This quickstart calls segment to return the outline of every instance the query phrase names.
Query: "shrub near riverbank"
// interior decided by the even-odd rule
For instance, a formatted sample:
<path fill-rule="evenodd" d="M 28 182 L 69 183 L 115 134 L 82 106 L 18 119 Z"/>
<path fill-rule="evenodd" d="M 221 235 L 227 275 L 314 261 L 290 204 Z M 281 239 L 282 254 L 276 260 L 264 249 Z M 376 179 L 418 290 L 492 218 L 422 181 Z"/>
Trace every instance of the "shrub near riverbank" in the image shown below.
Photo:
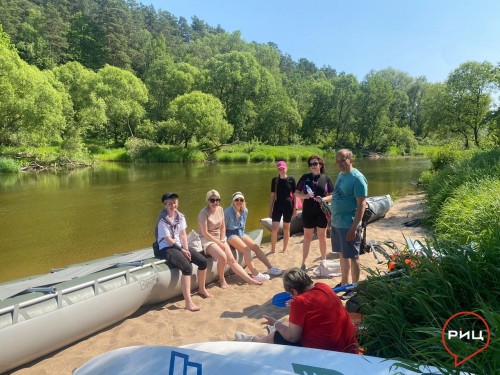
<path fill-rule="evenodd" d="M 462 364 L 457 370 L 480 374 L 497 374 L 500 370 L 500 340 L 498 333 L 500 326 L 500 269 L 497 265 L 500 252 L 499 202 L 500 190 L 500 153 L 498 149 L 484 152 L 477 151 L 450 155 L 441 154 L 433 164 L 435 171 L 426 174 L 424 180 L 427 193 L 427 209 L 434 232 L 434 241 L 426 248 L 427 257 L 411 256 L 413 267 L 401 262 L 404 273 L 401 277 L 391 279 L 378 277 L 376 273 L 363 285 L 359 293 L 363 317 L 362 326 L 361 345 L 366 348 L 366 354 L 402 359 L 406 366 L 411 366 L 410 361 L 429 364 L 443 369 L 445 373 L 458 373 L 453 366 L 453 359 L 441 343 L 441 332 L 445 323 L 453 314 L 464 311 L 475 312 L 485 318 L 492 332 L 490 347 Z M 475 351 L 474 344 L 457 340 L 452 342 L 454 350 L 463 359 Z M 463 332 L 475 328 L 463 326 Z"/>
<path fill-rule="evenodd" d="M 203 162 L 207 160 L 222 162 L 236 162 L 243 163 L 272 162 L 281 160 L 294 161 L 305 160 L 313 154 L 323 155 L 325 153 L 316 146 L 273 146 L 263 145 L 257 142 L 242 143 L 228 146 L 223 146 L 221 150 L 212 153 L 208 151 L 204 152 L 196 148 L 186 148 L 175 146 L 159 145 L 151 141 L 136 138 L 127 141 L 125 148 L 119 149 L 107 150 L 101 149 L 97 151 L 96 156 L 99 160 L 116 161 L 153 162 L 166 163 L 171 162 L 175 163 L 184 162 Z"/>

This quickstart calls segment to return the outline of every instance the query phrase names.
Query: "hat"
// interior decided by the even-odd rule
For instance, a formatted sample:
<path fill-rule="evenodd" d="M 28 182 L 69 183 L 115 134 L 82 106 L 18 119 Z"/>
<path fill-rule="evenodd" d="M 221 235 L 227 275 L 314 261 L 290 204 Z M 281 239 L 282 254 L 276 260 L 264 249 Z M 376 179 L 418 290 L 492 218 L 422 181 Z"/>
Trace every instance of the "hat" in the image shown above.
<path fill-rule="evenodd" d="M 179 198 L 179 195 L 175 193 L 171 192 L 166 192 L 168 193 L 163 194 L 162 199 L 162 203 L 166 201 L 168 199 L 175 198 L 175 199 Z"/>
<path fill-rule="evenodd" d="M 277 163 L 277 167 L 278 169 L 281 168 L 287 168 L 287 165 L 285 161 L 280 161 Z"/>
<path fill-rule="evenodd" d="M 220 195 L 218 191 L 211 189 L 213 190 L 208 191 L 206 194 L 206 200 L 208 201 L 211 196 L 215 196 L 219 198 L 220 198 Z"/>
<path fill-rule="evenodd" d="M 243 198 L 244 200 L 244 195 L 240 192 L 235 192 L 232 196 L 232 201 L 233 201 L 238 198 Z"/>

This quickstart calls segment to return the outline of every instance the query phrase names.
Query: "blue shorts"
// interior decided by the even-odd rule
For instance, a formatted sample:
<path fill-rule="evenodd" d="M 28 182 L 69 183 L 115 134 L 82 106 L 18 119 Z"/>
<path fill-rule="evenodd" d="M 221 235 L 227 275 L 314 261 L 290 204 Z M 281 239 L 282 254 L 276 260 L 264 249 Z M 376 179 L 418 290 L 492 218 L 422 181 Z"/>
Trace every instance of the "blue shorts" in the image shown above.
<path fill-rule="evenodd" d="M 242 238 L 244 234 L 244 231 L 241 229 L 235 229 L 229 230 L 231 229 L 226 229 L 226 236 L 228 240 L 232 237 L 235 236 Z"/>
<path fill-rule="evenodd" d="M 333 252 L 342 253 L 342 257 L 347 259 L 351 259 L 356 258 L 359 256 L 361 241 L 361 228 L 358 228 L 355 237 L 353 241 L 347 241 L 347 234 L 350 228 L 338 228 L 332 227 L 331 239 Z"/>

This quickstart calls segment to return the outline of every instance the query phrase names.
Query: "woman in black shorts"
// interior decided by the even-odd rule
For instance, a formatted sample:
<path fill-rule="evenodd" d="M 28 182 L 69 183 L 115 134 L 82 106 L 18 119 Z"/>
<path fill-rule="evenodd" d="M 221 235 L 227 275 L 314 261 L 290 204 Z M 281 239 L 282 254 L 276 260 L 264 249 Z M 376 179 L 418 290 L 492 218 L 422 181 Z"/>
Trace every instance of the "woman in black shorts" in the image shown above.
<path fill-rule="evenodd" d="M 321 201 L 327 202 L 331 202 L 333 190 L 333 184 L 331 179 L 325 172 L 324 160 L 316 154 L 308 158 L 308 165 L 310 169 L 310 173 L 304 174 L 297 184 L 297 189 L 294 194 L 303 200 L 303 204 L 302 217 L 304 230 L 303 251 L 303 257 L 301 269 L 306 270 L 305 264 L 309 251 L 315 227 L 317 234 L 321 255 L 321 259 L 326 259 L 326 229 L 329 222 L 321 208 Z"/>
<path fill-rule="evenodd" d="M 277 168 L 279 175 L 272 179 L 269 211 L 269 215 L 272 219 L 271 248 L 271 253 L 275 252 L 277 237 L 281 219 L 283 217 L 283 252 L 284 254 L 287 250 L 290 234 L 290 223 L 293 216 L 296 216 L 296 205 L 294 193 L 296 189 L 296 182 L 293 176 L 288 176 L 286 162 L 282 161 L 278 161 Z"/>

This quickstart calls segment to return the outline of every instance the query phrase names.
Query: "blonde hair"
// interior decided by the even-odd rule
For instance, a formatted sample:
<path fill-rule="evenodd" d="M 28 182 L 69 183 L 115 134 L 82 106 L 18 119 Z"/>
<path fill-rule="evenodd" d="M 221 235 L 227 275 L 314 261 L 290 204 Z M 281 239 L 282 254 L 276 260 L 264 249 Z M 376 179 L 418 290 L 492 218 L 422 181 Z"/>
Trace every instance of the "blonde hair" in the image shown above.
<path fill-rule="evenodd" d="M 234 210 L 236 211 L 238 219 L 241 215 L 246 209 L 246 200 L 242 192 L 235 192 L 232 196 L 232 203 L 231 203 Z M 241 208 L 238 212 L 238 210 L 235 204 L 235 200 L 236 198 L 240 198 L 240 195 L 244 200 L 242 203 Z"/>
<path fill-rule="evenodd" d="M 208 201 L 211 196 L 215 196 L 219 198 L 220 200 L 220 195 L 218 191 L 213 189 L 211 190 L 209 190 L 206 194 L 206 201 Z"/>

